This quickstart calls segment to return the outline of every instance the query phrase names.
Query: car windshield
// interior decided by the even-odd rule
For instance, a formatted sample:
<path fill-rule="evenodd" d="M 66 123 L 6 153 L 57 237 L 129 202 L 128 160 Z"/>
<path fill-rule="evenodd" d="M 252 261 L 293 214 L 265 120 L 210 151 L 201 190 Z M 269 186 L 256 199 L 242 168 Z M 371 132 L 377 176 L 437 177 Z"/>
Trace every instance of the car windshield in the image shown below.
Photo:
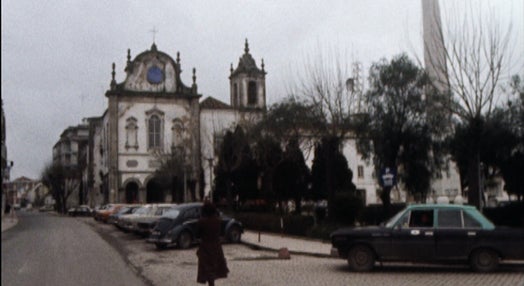
<path fill-rule="evenodd" d="M 181 212 L 177 209 L 172 209 L 174 208 L 167 210 L 166 210 L 162 216 L 162 217 L 166 217 L 174 219 L 178 217 L 180 213 Z"/>
<path fill-rule="evenodd" d="M 399 219 L 405 212 L 403 211 L 401 211 L 399 212 L 385 223 L 385 226 L 388 228 L 392 228 Z"/>

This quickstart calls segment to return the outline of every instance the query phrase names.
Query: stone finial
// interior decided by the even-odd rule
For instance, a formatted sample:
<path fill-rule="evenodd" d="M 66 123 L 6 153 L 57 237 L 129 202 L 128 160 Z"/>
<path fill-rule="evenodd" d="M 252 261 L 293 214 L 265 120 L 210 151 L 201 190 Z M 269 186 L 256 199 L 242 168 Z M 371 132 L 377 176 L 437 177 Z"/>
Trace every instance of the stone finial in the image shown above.
<path fill-rule="evenodd" d="M 233 67 L 233 63 L 231 63 L 230 66 L 230 73 L 232 74 L 234 70 Z"/>
<path fill-rule="evenodd" d="M 193 78 L 192 90 L 193 94 L 196 94 L 197 92 L 196 75 L 196 68 L 193 68 L 193 73 L 192 80 Z"/>
<path fill-rule="evenodd" d="M 176 60 L 177 64 L 180 64 L 180 52 L 177 52 L 177 56 Z"/>
<path fill-rule="evenodd" d="M 249 47 L 248 40 L 246 37 L 245 42 L 245 49 L 244 49 L 246 54 L 250 53 L 249 52 Z"/>
<path fill-rule="evenodd" d="M 264 59 L 262 57 L 261 62 L 261 68 L 263 72 L 265 72 L 264 68 L 265 69 Z"/>
<path fill-rule="evenodd" d="M 127 63 L 125 69 L 126 72 L 130 73 L 132 72 L 132 68 L 131 59 L 130 49 L 128 49 L 127 52 Z"/>
<path fill-rule="evenodd" d="M 112 80 L 110 86 L 113 91 L 116 87 L 115 72 L 115 64 L 113 61 L 112 66 Z"/>

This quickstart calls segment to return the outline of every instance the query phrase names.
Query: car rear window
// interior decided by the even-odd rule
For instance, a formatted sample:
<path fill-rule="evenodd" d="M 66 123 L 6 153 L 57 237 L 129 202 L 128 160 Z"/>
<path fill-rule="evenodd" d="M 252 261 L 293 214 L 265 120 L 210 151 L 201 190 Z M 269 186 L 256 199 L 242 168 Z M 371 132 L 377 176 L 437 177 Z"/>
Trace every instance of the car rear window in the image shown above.
<path fill-rule="evenodd" d="M 438 227 L 443 228 L 462 228 L 462 212 L 461 210 L 449 209 L 442 209 L 438 211 Z"/>
<path fill-rule="evenodd" d="M 474 218 L 469 214 L 466 212 L 464 212 L 464 224 L 466 228 L 480 228 L 482 227 L 481 223 L 480 223 Z"/>

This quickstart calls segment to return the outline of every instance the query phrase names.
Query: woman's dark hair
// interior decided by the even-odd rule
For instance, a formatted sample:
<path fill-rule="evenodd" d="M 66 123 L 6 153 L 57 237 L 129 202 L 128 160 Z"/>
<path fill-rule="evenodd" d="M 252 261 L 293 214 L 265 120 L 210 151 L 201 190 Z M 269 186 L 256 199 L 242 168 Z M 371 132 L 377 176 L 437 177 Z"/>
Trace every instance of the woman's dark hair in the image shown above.
<path fill-rule="evenodd" d="M 202 207 L 202 211 L 201 212 L 203 217 L 211 217 L 217 215 L 218 211 L 216 207 L 213 203 L 209 202 L 205 202 Z"/>

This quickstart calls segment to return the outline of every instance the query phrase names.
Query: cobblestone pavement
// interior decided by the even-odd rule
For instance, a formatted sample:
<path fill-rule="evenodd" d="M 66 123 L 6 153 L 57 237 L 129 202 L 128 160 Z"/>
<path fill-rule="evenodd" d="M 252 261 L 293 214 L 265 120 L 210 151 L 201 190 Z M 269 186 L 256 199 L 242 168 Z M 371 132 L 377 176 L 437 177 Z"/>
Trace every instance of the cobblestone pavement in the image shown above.
<path fill-rule="evenodd" d="M 385 285 L 420 286 L 455 285 L 468 286 L 499 285 L 524 286 L 524 264 L 503 265 L 496 273 L 483 274 L 473 273 L 465 266 L 450 266 L 418 265 L 390 263 L 379 266 L 373 271 L 369 273 L 357 273 L 349 271 L 346 262 L 342 259 L 305 255 L 293 254 L 293 248 L 287 245 L 292 253 L 290 260 L 278 260 L 276 251 L 262 250 L 257 250 L 247 244 L 225 244 L 224 249 L 230 271 L 227 279 L 217 280 L 216 285 L 356 285 Z M 145 243 L 144 239 L 131 234 L 124 233 L 110 225 L 102 224 L 88 218 L 77 218 L 91 225 L 110 243 L 117 248 L 140 275 L 144 277 L 152 285 L 162 286 L 166 285 L 196 285 L 196 276 L 197 266 L 196 247 L 186 250 L 181 250 L 173 248 L 162 251 L 158 251 L 152 244 Z M 311 241 L 305 241 L 306 246 L 318 243 L 321 248 L 326 243 Z M 262 234 L 261 240 L 266 241 L 272 237 L 268 234 Z M 258 234 L 247 232 L 246 239 L 251 235 L 258 240 Z M 280 245 L 283 240 L 279 240 L 275 245 Z"/>

